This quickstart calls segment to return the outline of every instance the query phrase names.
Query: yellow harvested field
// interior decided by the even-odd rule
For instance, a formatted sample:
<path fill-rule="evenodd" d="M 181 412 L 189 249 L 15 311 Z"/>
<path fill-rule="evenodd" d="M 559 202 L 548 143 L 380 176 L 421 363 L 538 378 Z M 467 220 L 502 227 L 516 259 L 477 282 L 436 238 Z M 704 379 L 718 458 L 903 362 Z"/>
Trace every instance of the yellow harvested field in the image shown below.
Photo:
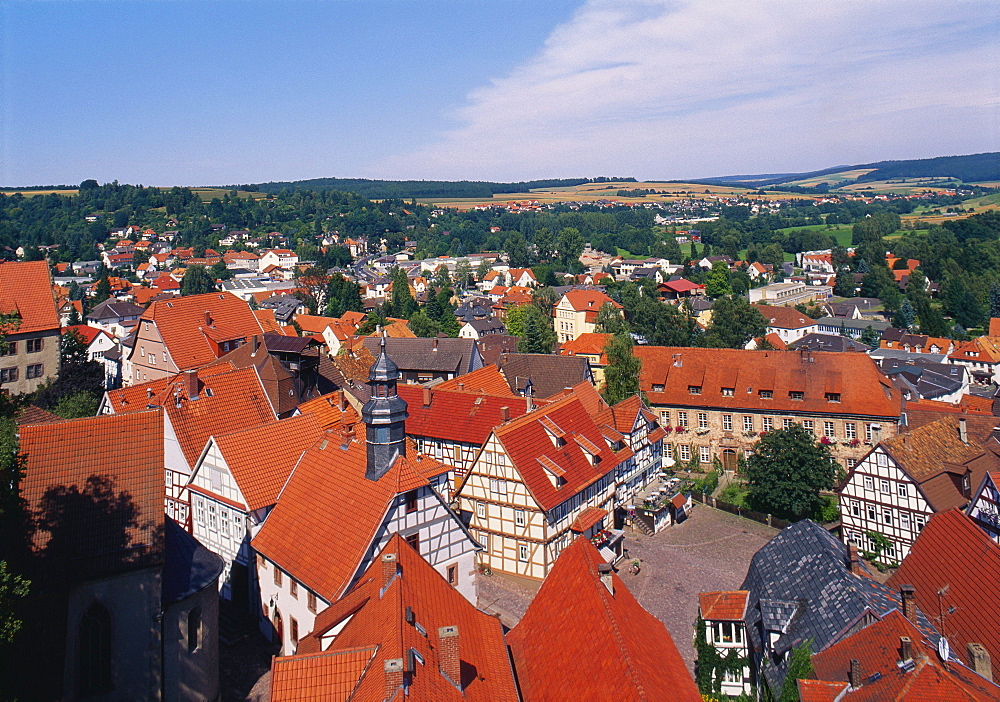
<path fill-rule="evenodd" d="M 0 189 L 0 193 L 7 195 L 12 195 L 16 193 L 20 193 L 25 197 L 32 197 L 40 195 L 47 195 L 55 193 L 55 194 L 71 196 L 78 194 L 78 189 L 52 190 L 28 190 L 6 189 Z"/>
<path fill-rule="evenodd" d="M 897 179 L 857 183 L 838 188 L 841 192 L 864 193 L 870 192 L 875 193 L 891 193 L 903 195 L 919 194 L 929 192 L 938 193 L 948 190 L 953 190 L 956 184 L 954 179 L 944 178 L 907 178 L 904 183 L 902 179 Z"/>
<path fill-rule="evenodd" d="M 814 187 L 822 183 L 829 183 L 832 187 L 836 187 L 841 183 L 849 180 L 853 180 L 876 169 L 871 168 L 866 168 L 864 169 L 856 169 L 833 173 L 785 183 L 785 185 L 808 187 Z"/>

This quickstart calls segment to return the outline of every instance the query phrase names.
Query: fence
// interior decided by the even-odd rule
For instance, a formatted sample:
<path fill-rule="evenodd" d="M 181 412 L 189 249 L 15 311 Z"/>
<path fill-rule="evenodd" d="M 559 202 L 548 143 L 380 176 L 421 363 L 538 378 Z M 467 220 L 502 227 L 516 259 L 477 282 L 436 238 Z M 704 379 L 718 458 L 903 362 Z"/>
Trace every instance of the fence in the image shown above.
<path fill-rule="evenodd" d="M 791 524 L 791 522 L 775 517 L 771 515 L 758 512 L 734 505 L 705 494 L 695 492 L 691 494 L 693 500 L 723 511 L 764 524 L 776 529 L 783 529 Z"/>

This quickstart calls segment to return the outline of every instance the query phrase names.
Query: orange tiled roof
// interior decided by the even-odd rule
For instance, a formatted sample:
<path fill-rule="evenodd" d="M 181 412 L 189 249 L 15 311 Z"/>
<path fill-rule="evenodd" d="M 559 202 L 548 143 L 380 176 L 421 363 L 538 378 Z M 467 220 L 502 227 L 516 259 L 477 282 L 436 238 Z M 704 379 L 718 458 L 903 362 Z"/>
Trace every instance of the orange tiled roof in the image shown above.
<path fill-rule="evenodd" d="M 703 619 L 713 621 L 742 621 L 745 617 L 749 592 L 744 590 L 739 591 L 722 591 L 699 593 L 699 600 L 700 613 Z"/>
<path fill-rule="evenodd" d="M 55 303 L 48 267 L 45 261 L 17 262 L 8 261 L 0 263 L 0 313 L 17 313 L 20 318 L 20 324 L 16 330 L 10 330 L 9 333 L 20 334 L 59 329 L 60 323 Z"/>
<path fill-rule="evenodd" d="M 594 546 L 585 538 L 577 538 L 559 557 L 522 619 L 507 635 L 524 699 L 561 699 L 700 700 L 700 695 L 665 626 L 640 606 L 618 575 L 610 574 L 614 595 L 601 581 L 596 567 L 604 561 Z"/>
<path fill-rule="evenodd" d="M 340 597 L 352 582 L 389 507 L 397 495 L 428 484 L 428 478 L 445 473 L 449 468 L 429 457 L 418 455 L 412 442 L 408 442 L 408 455 L 400 457 L 383 477 L 376 481 L 365 478 L 367 456 L 363 425 L 359 425 L 356 434 L 345 435 L 341 432 L 329 432 L 304 454 L 289 478 L 276 505 L 253 541 L 254 548 L 330 603 Z"/>
<path fill-rule="evenodd" d="M 406 433 L 411 436 L 425 437 L 478 445 L 482 445 L 496 426 L 523 415 L 527 412 L 526 401 L 509 393 L 505 396 L 498 396 L 444 389 L 439 386 L 432 389 L 426 389 L 420 386 L 401 384 L 397 387 L 398 395 L 407 402 L 409 415 L 406 424 Z M 507 421 L 502 417 L 506 407 Z M 425 405 L 425 399 L 429 399 L 430 403 Z"/>
<path fill-rule="evenodd" d="M 504 376 L 495 364 L 489 364 L 479 369 L 438 384 L 434 387 L 435 391 L 445 390 L 472 393 L 477 393 L 511 398 L 519 396 L 512 392 Z"/>
<path fill-rule="evenodd" d="M 165 392 L 169 387 L 171 393 L 174 386 L 180 383 L 181 373 L 175 375 L 157 379 L 140 384 L 113 389 L 106 392 L 105 397 L 111 411 L 115 413 L 133 411 L 143 409 L 156 397 L 158 402 L 165 402 Z M 210 376 L 234 370 L 234 365 L 227 363 L 221 363 L 216 365 L 207 366 L 197 370 L 198 377 L 203 380 Z"/>
<path fill-rule="evenodd" d="M 761 312 L 768 324 L 768 326 L 786 329 L 799 329 L 817 325 L 816 320 L 810 318 L 791 307 L 763 305 L 764 304 L 753 305 Z"/>
<path fill-rule="evenodd" d="M 329 326 L 337 322 L 337 318 L 315 315 L 304 314 L 296 316 L 295 320 L 304 334 L 312 334 L 316 333 L 321 334 Z"/>
<path fill-rule="evenodd" d="M 929 617 L 939 631 L 943 628 L 939 613 L 945 612 L 943 627 L 954 651 L 968 664 L 966 645 L 971 642 L 982 643 L 994 661 L 1000 660 L 1000 547 L 969 517 L 957 509 L 934 514 L 921 531 L 907 556 L 886 585 L 895 588 L 905 584 L 914 586 L 917 604 Z M 936 593 L 947 587 L 941 599 Z"/>
<path fill-rule="evenodd" d="M 589 311 L 596 312 L 600 310 L 605 304 L 610 303 L 617 309 L 622 309 L 621 305 L 599 290 L 585 290 L 575 289 L 565 292 L 564 297 L 575 311 Z"/>
<path fill-rule="evenodd" d="M 174 362 L 180 370 L 200 367 L 215 360 L 222 355 L 218 345 L 223 341 L 245 339 L 263 332 L 260 324 L 247 303 L 229 292 L 214 292 L 205 294 L 154 301 L 140 319 L 155 322 L 156 327 Z"/>
<path fill-rule="evenodd" d="M 61 332 L 65 334 L 71 331 L 76 332 L 82 339 L 84 343 L 88 345 L 92 343 L 97 336 L 102 335 L 110 337 L 104 330 L 83 324 L 64 327 Z"/>
<path fill-rule="evenodd" d="M 360 421 L 360 416 L 353 406 L 347 402 L 345 393 L 341 391 L 326 394 L 301 403 L 297 409 L 303 414 L 310 413 L 315 417 L 323 429 L 332 429 L 344 426 L 351 426 Z"/>
<path fill-rule="evenodd" d="M 899 418 L 902 407 L 901 393 L 878 369 L 867 354 L 824 352 L 770 351 L 676 347 L 635 346 L 634 353 L 641 360 L 640 387 L 652 404 L 695 407 L 709 406 L 737 410 L 781 412 L 811 412 L 830 415 L 845 414 L 890 418 Z M 839 394 L 840 403 L 826 400 L 827 393 Z M 803 400 L 791 400 L 790 392 L 803 392 Z M 771 391 L 771 398 L 763 397 L 760 391 Z M 700 388 L 700 394 L 691 394 L 691 387 Z M 732 394 L 723 394 L 723 388 L 732 389 Z"/>
<path fill-rule="evenodd" d="M 598 357 L 598 364 L 607 366 L 608 360 L 604 350 L 612 336 L 611 334 L 601 333 L 595 333 L 587 332 L 579 335 L 576 339 L 562 343 L 559 352 L 562 355 L 585 355 Z"/>
<path fill-rule="evenodd" d="M 331 702 L 335 700 L 349 700 L 356 691 L 361 679 L 367 672 L 375 656 L 378 647 L 372 647 L 357 649 L 332 649 L 324 652 L 281 657 L 272 659 L 270 698 L 273 702 Z"/>
<path fill-rule="evenodd" d="M 589 507 L 580 514 L 570 527 L 571 532 L 582 533 L 592 527 L 609 514 L 607 510 L 595 507 Z"/>
<path fill-rule="evenodd" d="M 299 647 L 300 655 L 285 659 L 276 658 L 275 673 L 279 662 L 318 655 L 322 641 L 334 627 L 346 621 L 326 650 L 331 659 L 312 662 L 301 683 L 307 692 L 320 675 L 331 673 L 343 664 L 332 657 L 336 651 L 376 650 L 375 657 L 362 675 L 352 699 L 380 701 L 391 695 L 385 695 L 385 661 L 406 657 L 411 648 L 419 655 L 418 671 L 408 680 L 407 697 L 416 700 L 480 700 L 488 702 L 519 699 L 500 623 L 471 604 L 397 534 L 389 539 L 380 554 L 397 554 L 396 573 L 383 592 L 385 582 L 381 560 L 377 557 L 361 576 L 353 590 L 318 615 L 313 633 L 302 640 Z M 457 627 L 460 670 L 459 688 L 441 674 L 442 627 Z M 304 697 L 296 688 L 287 687 L 288 695 L 276 696 L 273 685 L 271 701 L 300 700 Z M 407 623 L 407 612 L 412 613 L 414 623 Z"/>

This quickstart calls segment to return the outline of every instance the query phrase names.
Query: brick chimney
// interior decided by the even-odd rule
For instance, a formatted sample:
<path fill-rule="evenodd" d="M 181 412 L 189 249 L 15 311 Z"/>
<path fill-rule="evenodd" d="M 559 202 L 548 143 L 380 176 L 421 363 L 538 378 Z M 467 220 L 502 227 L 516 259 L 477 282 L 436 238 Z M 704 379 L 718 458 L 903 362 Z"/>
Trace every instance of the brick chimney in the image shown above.
<path fill-rule="evenodd" d="M 900 636 L 900 662 L 910 661 L 913 657 L 912 639 L 908 636 Z"/>
<path fill-rule="evenodd" d="M 252 352 L 255 356 L 259 349 L 260 342 L 260 338 L 257 334 L 252 337 Z"/>
<path fill-rule="evenodd" d="M 440 627 L 438 630 L 439 644 L 439 662 L 440 672 L 453 684 L 461 690 L 461 668 L 459 642 L 459 630 L 457 625 Z"/>
<path fill-rule="evenodd" d="M 386 553 L 381 556 L 382 568 L 382 584 L 384 588 L 398 572 L 398 558 L 396 553 Z"/>
<path fill-rule="evenodd" d="M 510 408 L 507 406 L 500 407 L 501 419 L 502 422 L 506 422 L 510 420 Z"/>
<path fill-rule="evenodd" d="M 853 542 L 848 544 L 848 563 L 850 572 L 861 577 L 864 572 L 861 564 L 858 547 Z"/>
<path fill-rule="evenodd" d="M 612 565 L 605 563 L 600 563 L 597 567 L 601 582 L 605 586 L 612 596 L 614 595 L 614 586 L 612 578 Z"/>
<path fill-rule="evenodd" d="M 208 326 L 212 326 L 213 321 L 212 319 L 211 312 L 207 310 L 205 312 L 205 325 Z"/>
<path fill-rule="evenodd" d="M 198 399 L 198 397 L 200 382 L 197 376 L 197 370 L 185 370 L 183 380 L 183 385 L 186 396 L 190 400 Z"/>
<path fill-rule="evenodd" d="M 392 700 L 396 692 L 403 686 L 404 668 L 404 661 L 401 659 L 392 659 L 384 661 L 384 700 Z"/>
<path fill-rule="evenodd" d="M 861 685 L 861 673 L 859 660 L 855 659 L 850 659 L 850 666 L 848 675 L 850 687 L 853 689 L 858 689 Z"/>
<path fill-rule="evenodd" d="M 915 588 L 911 585 L 900 585 L 900 591 L 902 606 L 902 613 L 909 621 L 915 625 L 917 624 L 917 610 L 915 598 Z"/>
<path fill-rule="evenodd" d="M 430 407 L 432 402 L 432 389 L 428 387 L 423 387 L 423 407 Z"/>
<path fill-rule="evenodd" d="M 993 680 L 991 659 L 988 650 L 980 643 L 969 642 L 967 646 L 969 666 L 974 672 L 988 680 Z"/>

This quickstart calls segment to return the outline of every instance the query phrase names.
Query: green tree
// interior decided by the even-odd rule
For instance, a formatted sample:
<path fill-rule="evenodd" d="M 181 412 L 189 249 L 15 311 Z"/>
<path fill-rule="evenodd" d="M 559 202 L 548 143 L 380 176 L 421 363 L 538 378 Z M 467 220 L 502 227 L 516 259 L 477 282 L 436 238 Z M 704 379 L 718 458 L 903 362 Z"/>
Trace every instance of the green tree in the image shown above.
<path fill-rule="evenodd" d="M 418 337 L 435 337 L 440 330 L 440 326 L 438 322 L 431 319 L 422 309 L 419 309 L 409 318 L 408 325 L 412 332 Z"/>
<path fill-rule="evenodd" d="M 225 262 L 221 259 L 210 267 L 212 277 L 219 280 L 230 280 L 232 277 L 232 271 L 227 267 Z"/>
<path fill-rule="evenodd" d="M 733 293 L 730 284 L 730 272 L 727 264 L 721 261 L 716 261 L 707 275 L 705 292 L 708 297 L 714 300 L 724 295 L 729 295 Z"/>
<path fill-rule="evenodd" d="M 703 339 L 704 346 L 742 349 L 752 339 L 763 336 L 767 328 L 767 321 L 758 309 L 752 305 L 743 297 L 730 295 L 721 297 L 713 303 L 711 322 Z"/>
<path fill-rule="evenodd" d="M 111 288 L 109 279 L 107 274 L 103 274 L 99 279 L 94 289 L 93 304 L 96 305 L 108 299 L 111 295 Z"/>
<path fill-rule="evenodd" d="M 912 327 L 915 321 L 915 311 L 913 306 L 909 299 L 904 299 L 897 314 L 893 317 L 892 324 L 896 327 L 908 330 Z"/>
<path fill-rule="evenodd" d="M 874 348 L 878 348 L 881 336 L 878 332 L 874 330 L 872 326 L 868 325 L 862 333 L 860 337 L 860 342 Z"/>
<path fill-rule="evenodd" d="M 187 268 L 181 281 L 180 294 L 184 296 L 202 294 L 215 291 L 215 282 L 204 266 L 198 265 L 192 265 Z"/>
<path fill-rule="evenodd" d="M 775 429 L 761 437 L 746 462 L 746 479 L 749 489 L 746 502 L 755 510 L 795 520 L 813 516 L 823 506 L 819 491 L 832 489 L 836 480 L 836 465 L 827 446 L 816 441 L 812 432 L 797 424 L 792 424 L 789 428 Z"/>
<path fill-rule="evenodd" d="M 812 640 L 810 639 L 793 648 L 783 683 L 778 698 L 778 702 L 799 702 L 800 698 L 797 684 L 797 680 L 809 678 L 813 672 L 813 666 L 811 662 L 812 648 Z"/>
<path fill-rule="evenodd" d="M 605 333 L 610 334 L 627 333 L 629 327 L 623 316 L 621 311 L 611 303 L 605 303 L 598 312 L 595 324 L 595 329 L 597 333 Z"/>
<path fill-rule="evenodd" d="M 556 342 L 556 335 L 551 325 L 550 319 L 546 317 L 539 307 L 533 304 L 529 304 L 517 309 L 524 309 L 522 327 L 524 332 L 519 336 L 518 351 L 524 353 L 541 353 L 548 354 L 552 353 Z"/>
<path fill-rule="evenodd" d="M 833 291 L 835 295 L 848 298 L 855 296 L 856 290 L 856 285 L 853 272 L 848 268 L 840 268 L 837 272 Z"/>
<path fill-rule="evenodd" d="M 632 336 L 623 329 L 610 338 L 604 350 L 607 355 L 608 363 L 604 373 L 605 385 L 603 396 L 608 403 L 613 405 L 639 392 L 639 376 L 641 369 L 641 360 L 634 355 Z"/>
<path fill-rule="evenodd" d="M 410 285 L 405 271 L 400 268 L 396 268 L 392 274 L 392 292 L 391 299 L 393 315 L 399 318 L 408 319 L 417 311 L 417 304 L 410 289 Z"/>
<path fill-rule="evenodd" d="M 563 228 L 559 233 L 558 238 L 558 251 L 564 263 L 568 265 L 572 262 L 576 261 L 582 253 L 586 242 L 580 231 L 574 227 Z"/>
<path fill-rule="evenodd" d="M 1000 318 L 1000 282 L 994 281 L 990 284 L 989 293 L 989 314 L 991 318 Z"/>
<path fill-rule="evenodd" d="M 513 268 L 523 268 L 529 266 L 529 258 L 527 242 L 524 237 L 518 230 L 510 233 L 505 240 L 504 249 L 508 256 L 508 264 Z"/>

